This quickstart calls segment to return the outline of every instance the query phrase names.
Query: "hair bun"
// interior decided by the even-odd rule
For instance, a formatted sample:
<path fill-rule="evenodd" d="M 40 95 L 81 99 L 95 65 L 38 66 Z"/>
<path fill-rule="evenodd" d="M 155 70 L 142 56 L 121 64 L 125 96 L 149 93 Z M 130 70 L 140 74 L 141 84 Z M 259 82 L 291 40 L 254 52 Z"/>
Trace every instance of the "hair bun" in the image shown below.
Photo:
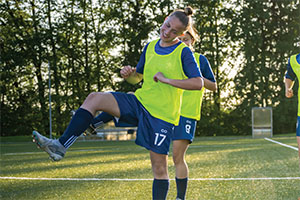
<path fill-rule="evenodd" d="M 184 9 L 184 13 L 188 16 L 194 15 L 193 14 L 193 9 L 189 6 Z"/>

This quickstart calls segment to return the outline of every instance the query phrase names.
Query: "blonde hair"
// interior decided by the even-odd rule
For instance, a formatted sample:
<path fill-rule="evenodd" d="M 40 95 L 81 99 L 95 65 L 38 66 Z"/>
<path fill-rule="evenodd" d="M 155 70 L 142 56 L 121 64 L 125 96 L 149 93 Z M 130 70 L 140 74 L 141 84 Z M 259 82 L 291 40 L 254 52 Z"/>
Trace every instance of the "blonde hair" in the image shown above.
<path fill-rule="evenodd" d="M 193 46 L 198 39 L 199 39 L 199 35 L 197 30 L 196 29 L 192 24 L 188 29 L 187 32 L 192 38 L 193 40 L 191 45 Z"/>

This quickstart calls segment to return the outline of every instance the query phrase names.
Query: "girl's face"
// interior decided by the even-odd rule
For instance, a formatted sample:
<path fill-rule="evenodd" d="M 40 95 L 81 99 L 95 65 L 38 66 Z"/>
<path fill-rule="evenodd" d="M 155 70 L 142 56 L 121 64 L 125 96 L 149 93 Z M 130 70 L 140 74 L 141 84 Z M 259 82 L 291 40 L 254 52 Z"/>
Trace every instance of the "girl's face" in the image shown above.
<path fill-rule="evenodd" d="M 174 42 L 177 38 L 179 36 L 183 34 L 185 30 L 185 28 L 181 22 L 177 17 L 173 16 L 169 17 L 168 17 L 163 24 L 160 29 L 160 38 L 162 42 L 166 43 L 170 43 Z"/>
<path fill-rule="evenodd" d="M 184 35 L 179 37 L 179 39 L 187 45 L 187 46 L 192 47 L 193 40 L 194 40 L 191 35 L 190 35 L 187 31 Z"/>

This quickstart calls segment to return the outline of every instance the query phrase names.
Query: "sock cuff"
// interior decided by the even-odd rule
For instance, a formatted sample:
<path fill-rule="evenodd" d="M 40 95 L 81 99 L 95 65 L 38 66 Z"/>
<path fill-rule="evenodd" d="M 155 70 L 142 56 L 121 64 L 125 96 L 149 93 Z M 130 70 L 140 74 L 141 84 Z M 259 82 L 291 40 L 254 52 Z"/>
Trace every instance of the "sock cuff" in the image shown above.
<path fill-rule="evenodd" d="M 76 113 L 81 113 L 85 115 L 87 115 L 85 116 L 93 119 L 95 117 L 91 114 L 93 113 L 91 113 L 87 110 L 83 108 L 79 108 Z"/>
<path fill-rule="evenodd" d="M 169 182 L 169 179 L 155 179 L 154 177 L 154 181 L 157 182 Z"/>
<path fill-rule="evenodd" d="M 175 177 L 176 181 L 183 181 L 188 180 L 188 177 L 184 178 L 179 178 Z"/>

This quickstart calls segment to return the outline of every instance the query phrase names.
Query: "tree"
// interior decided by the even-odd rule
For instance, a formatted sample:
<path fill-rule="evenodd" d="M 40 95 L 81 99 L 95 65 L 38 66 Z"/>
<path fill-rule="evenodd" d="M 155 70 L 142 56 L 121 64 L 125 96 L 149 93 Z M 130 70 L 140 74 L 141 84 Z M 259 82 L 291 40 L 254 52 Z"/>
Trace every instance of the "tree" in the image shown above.
<path fill-rule="evenodd" d="M 243 66 L 238 72 L 235 78 L 236 88 L 235 98 L 240 100 L 240 104 L 236 106 L 234 113 L 239 113 L 243 121 L 238 121 L 240 129 L 238 132 L 249 133 L 251 129 L 249 129 L 251 113 L 251 108 L 257 106 L 261 107 L 272 106 L 274 110 L 274 120 L 275 134 L 279 129 L 282 134 L 282 132 L 294 131 L 294 123 L 290 123 L 284 127 L 280 122 L 284 114 L 289 120 L 283 120 L 292 122 L 290 113 L 295 113 L 295 107 L 289 107 L 286 105 L 287 101 L 284 96 L 284 88 L 283 79 L 286 68 L 285 66 L 289 56 L 293 52 L 297 52 L 296 47 L 299 40 L 299 5 L 299 1 L 276 1 L 272 0 L 258 1 L 250 1 L 246 0 L 241 2 L 242 9 L 237 22 L 240 26 L 241 31 L 240 38 L 240 53 L 243 54 Z"/>

